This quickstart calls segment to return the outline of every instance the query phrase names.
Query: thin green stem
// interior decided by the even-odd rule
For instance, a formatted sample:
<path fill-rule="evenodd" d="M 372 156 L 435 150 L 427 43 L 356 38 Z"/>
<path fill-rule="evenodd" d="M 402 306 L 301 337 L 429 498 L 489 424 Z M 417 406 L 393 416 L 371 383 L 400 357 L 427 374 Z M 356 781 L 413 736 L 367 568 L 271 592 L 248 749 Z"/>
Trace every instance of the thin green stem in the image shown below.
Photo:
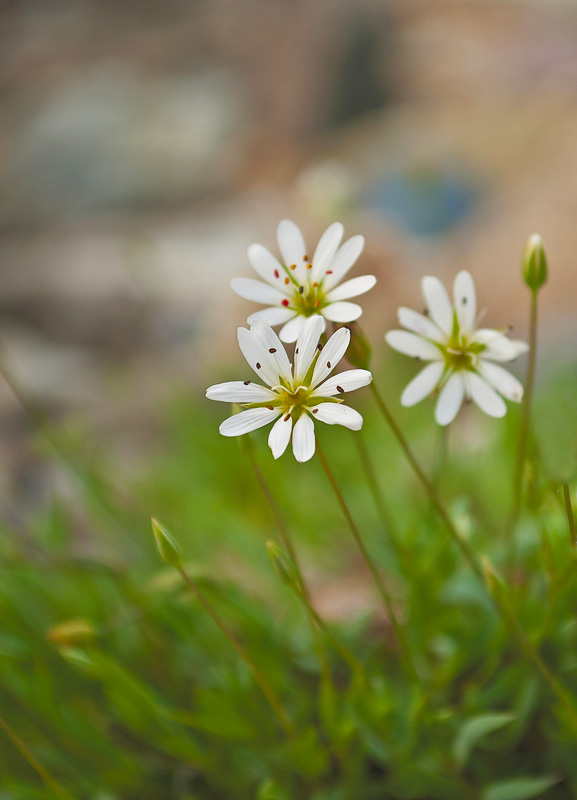
<path fill-rule="evenodd" d="M 516 457 L 513 485 L 513 496 L 510 521 L 509 525 L 511 539 L 513 540 L 515 527 L 521 507 L 523 479 L 533 395 L 536 365 L 537 347 L 537 291 L 531 292 L 529 357 L 528 368 L 520 419 Z M 512 540 L 512 556 L 514 557 L 515 544 Z"/>
<path fill-rule="evenodd" d="M 395 614 L 392 599 L 374 562 L 367 549 L 361 534 L 348 507 L 334 474 L 317 439 L 316 450 L 317 454 L 323 468 L 358 547 L 370 571 L 379 592 L 383 600 L 388 616 L 392 625 L 408 669 L 412 678 L 416 683 L 420 681 L 404 632 Z"/>
<path fill-rule="evenodd" d="M 374 381 L 370 385 L 376 402 L 380 410 L 405 454 L 407 459 L 418 479 L 428 495 L 434 508 L 470 566 L 481 582 L 484 582 L 484 575 L 481 567 L 468 543 L 460 535 L 441 501 L 433 484 L 427 477 L 400 428 L 387 406 Z"/>
<path fill-rule="evenodd" d="M 382 491 L 379 485 L 375 469 L 367 446 L 362 431 L 353 432 L 353 437 L 356 444 L 361 462 L 367 481 L 383 530 L 388 537 L 394 550 L 396 557 L 400 561 L 401 556 L 399 544 L 396 536 L 394 532 L 394 525 L 389 512 L 386 506 Z"/>
<path fill-rule="evenodd" d="M 214 622 L 233 647 L 237 653 L 250 670 L 256 682 L 260 688 L 288 737 L 295 738 L 297 734 L 293 723 L 286 715 L 276 695 L 263 675 L 253 662 L 244 648 L 222 621 L 214 609 L 181 565 L 177 569 L 186 584 L 195 596 L 199 600 Z"/>
<path fill-rule="evenodd" d="M 252 469 L 275 519 L 282 542 L 293 564 L 298 585 L 299 596 L 304 603 L 315 646 L 316 653 L 320 664 L 322 677 L 325 682 L 332 684 L 332 680 L 329 662 L 314 618 L 311 614 L 315 614 L 312 607 L 309 590 L 302 573 L 299 561 L 289 529 L 283 514 L 261 470 L 256 458 L 252 441 L 249 437 L 245 447 Z"/>
<path fill-rule="evenodd" d="M 573 548 L 577 548 L 577 533 L 575 520 L 570 493 L 570 489 L 567 483 L 562 485 L 565 509 L 568 521 L 570 541 Z"/>
<path fill-rule="evenodd" d="M 418 479 L 427 493 L 451 537 L 458 546 L 469 565 L 481 583 L 486 588 L 496 610 L 512 633 L 518 647 L 531 661 L 549 686 L 554 695 L 558 698 L 570 718 L 573 729 L 577 736 L 577 713 L 574 699 L 564 688 L 558 679 L 553 675 L 527 637 L 513 613 L 507 605 L 488 590 L 482 567 L 473 550 L 458 532 L 438 496 L 434 487 L 428 479 L 412 451 L 406 439 L 385 403 L 374 382 L 371 385 L 376 402 L 403 450 Z"/>
<path fill-rule="evenodd" d="M 22 741 L 1 716 L 0 718 L 0 727 L 30 765 L 37 773 L 54 793 L 58 797 L 62 800 L 73 800 L 73 798 L 48 772 L 36 758 L 25 743 Z"/>

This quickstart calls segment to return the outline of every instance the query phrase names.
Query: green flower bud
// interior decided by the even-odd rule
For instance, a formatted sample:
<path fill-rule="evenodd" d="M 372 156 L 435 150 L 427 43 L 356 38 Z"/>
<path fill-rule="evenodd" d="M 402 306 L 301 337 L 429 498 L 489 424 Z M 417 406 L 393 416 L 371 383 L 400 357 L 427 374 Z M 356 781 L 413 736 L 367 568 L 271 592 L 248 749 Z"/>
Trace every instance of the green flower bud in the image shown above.
<path fill-rule="evenodd" d="M 181 569 L 180 547 L 174 538 L 165 527 L 160 524 L 156 519 L 152 518 L 151 521 L 153 531 L 159 552 L 164 561 L 171 566 L 177 569 Z"/>
<path fill-rule="evenodd" d="M 532 234 L 529 238 L 523 254 L 522 265 L 524 279 L 529 288 L 534 292 L 538 291 L 545 283 L 547 279 L 548 267 L 544 243 L 542 237 L 538 234 Z"/>
<path fill-rule="evenodd" d="M 357 368 L 369 370 L 372 353 L 372 348 L 368 339 L 355 322 L 347 325 L 351 333 L 351 338 L 349 347 L 346 354 L 347 359 L 351 365 Z"/>

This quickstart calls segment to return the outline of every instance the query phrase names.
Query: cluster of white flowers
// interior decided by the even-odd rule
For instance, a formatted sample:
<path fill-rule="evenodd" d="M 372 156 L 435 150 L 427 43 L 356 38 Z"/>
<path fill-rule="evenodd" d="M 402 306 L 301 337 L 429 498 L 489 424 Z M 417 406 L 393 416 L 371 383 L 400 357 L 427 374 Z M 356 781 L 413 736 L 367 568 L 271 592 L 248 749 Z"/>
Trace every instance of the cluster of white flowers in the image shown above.
<path fill-rule="evenodd" d="M 349 329 L 341 326 L 323 345 L 321 341 L 327 320 L 336 323 L 353 322 L 361 316 L 362 308 L 349 300 L 372 289 L 377 279 L 370 274 L 341 282 L 362 252 L 364 237 L 355 235 L 342 245 L 343 225 L 335 222 L 325 231 L 310 259 L 301 232 L 293 222 L 284 219 L 278 226 L 277 236 L 282 262 L 257 243 L 247 250 L 250 262 L 262 280 L 234 278 L 231 285 L 240 296 L 268 306 L 247 318 L 251 329 L 238 328 L 238 342 L 247 362 L 267 386 L 247 380 L 213 385 L 206 392 L 208 398 L 242 405 L 245 409 L 224 421 L 219 430 L 225 436 L 243 435 L 273 422 L 268 441 L 275 459 L 285 452 L 291 440 L 294 457 L 301 462 L 308 461 L 315 453 L 314 419 L 359 431 L 364 420 L 358 412 L 343 404 L 341 394 L 368 385 L 373 377 L 368 370 L 354 369 L 329 377 L 347 351 L 351 335 Z M 464 270 L 455 277 L 453 303 L 438 278 L 424 277 L 421 284 L 427 310 L 424 315 L 401 306 L 398 319 L 405 330 L 391 330 L 385 337 L 391 347 L 414 358 L 431 361 L 408 385 L 400 398 L 403 406 L 412 406 L 433 392 L 438 394 L 434 417 L 439 425 L 447 425 L 455 418 L 465 398 L 473 400 L 487 414 L 500 418 L 507 412 L 503 398 L 520 403 L 524 388 L 510 372 L 491 362 L 512 360 L 529 348 L 524 342 L 508 339 L 507 330 L 476 329 L 476 296 L 473 278 Z M 293 364 L 283 344 L 295 343 Z M 282 324 L 279 337 L 271 328 Z"/>

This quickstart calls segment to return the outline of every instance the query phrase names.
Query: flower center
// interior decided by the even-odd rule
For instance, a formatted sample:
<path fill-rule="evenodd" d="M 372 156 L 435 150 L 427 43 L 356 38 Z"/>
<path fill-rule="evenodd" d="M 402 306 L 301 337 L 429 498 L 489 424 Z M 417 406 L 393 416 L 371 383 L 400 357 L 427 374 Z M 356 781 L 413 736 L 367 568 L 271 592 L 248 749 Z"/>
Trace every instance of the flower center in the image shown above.
<path fill-rule="evenodd" d="M 277 390 L 280 402 L 280 407 L 285 415 L 289 415 L 296 411 L 299 417 L 302 407 L 306 406 L 309 394 L 309 391 L 306 387 L 302 386 L 295 391 L 291 388 L 285 388 L 283 387 Z"/>
<path fill-rule="evenodd" d="M 275 277 L 283 279 L 286 286 L 292 284 L 293 294 L 292 299 L 284 298 L 281 305 L 294 309 L 299 315 L 308 316 L 319 313 L 322 308 L 327 304 L 326 295 L 322 287 L 323 277 L 319 282 L 308 277 L 312 272 L 313 266 L 306 254 L 302 258 L 306 266 L 306 279 L 301 281 L 296 276 L 296 265 L 284 266 L 285 278 L 279 271 L 275 271 Z M 332 270 L 326 270 L 327 275 L 332 274 Z"/>

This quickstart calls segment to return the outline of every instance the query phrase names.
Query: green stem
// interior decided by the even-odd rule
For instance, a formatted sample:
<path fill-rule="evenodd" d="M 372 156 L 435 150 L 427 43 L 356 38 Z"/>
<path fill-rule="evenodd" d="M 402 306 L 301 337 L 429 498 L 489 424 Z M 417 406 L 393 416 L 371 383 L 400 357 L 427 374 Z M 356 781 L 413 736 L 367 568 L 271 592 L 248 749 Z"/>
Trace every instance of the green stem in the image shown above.
<path fill-rule="evenodd" d="M 568 484 L 563 484 L 562 487 L 566 514 L 568 522 L 571 545 L 575 548 L 577 548 L 577 533 L 574 513 L 573 511 L 569 487 Z"/>
<path fill-rule="evenodd" d="M 440 500 L 434 487 L 428 479 L 414 455 L 407 441 L 384 401 L 373 381 L 371 385 L 376 402 L 403 450 L 418 479 L 429 496 L 434 507 L 451 537 L 458 546 L 469 565 L 483 586 L 487 589 L 482 567 L 473 550 L 458 532 Z M 577 713 L 574 700 L 547 667 L 519 624 L 516 618 L 507 605 L 492 594 L 488 592 L 496 610 L 512 633 L 518 647 L 531 661 L 549 686 L 554 695 L 558 698 L 570 717 L 575 734 L 577 734 Z"/>
<path fill-rule="evenodd" d="M 246 451 L 256 478 L 275 519 L 282 542 L 293 564 L 298 585 L 298 595 L 304 603 L 320 666 L 323 680 L 332 685 L 332 680 L 329 662 L 314 617 L 317 616 L 312 607 L 309 591 L 301 570 L 295 547 L 284 516 L 260 468 L 255 455 L 252 441 L 249 436 L 246 445 Z"/>
<path fill-rule="evenodd" d="M 407 459 L 418 479 L 428 495 L 434 508 L 444 524 L 452 538 L 481 582 L 484 582 L 483 571 L 468 543 L 464 540 L 457 530 L 440 499 L 434 486 L 428 478 L 413 452 L 408 442 L 387 406 L 374 381 L 370 385 L 377 404 L 380 410 L 405 454 Z"/>
<path fill-rule="evenodd" d="M 394 526 L 389 512 L 385 504 L 382 491 L 379 485 L 375 469 L 367 446 L 362 431 L 353 432 L 353 437 L 357 447 L 362 465 L 367 481 L 383 530 L 387 535 L 393 548 L 398 561 L 400 562 L 401 558 L 400 547 L 396 536 L 394 533 Z"/>
<path fill-rule="evenodd" d="M 420 681 L 404 632 L 396 616 L 393 606 L 392 599 L 375 564 L 366 547 L 360 532 L 354 520 L 324 453 L 317 439 L 316 450 L 319 460 L 332 487 L 340 507 L 362 555 L 370 571 L 379 592 L 383 600 L 388 616 L 392 625 L 408 669 L 412 678 L 416 683 Z"/>
<path fill-rule="evenodd" d="M 297 734 L 294 725 L 285 714 L 276 695 L 261 672 L 255 665 L 244 648 L 221 620 L 219 616 L 192 579 L 188 575 L 182 566 L 176 568 L 186 584 L 203 606 L 219 629 L 228 640 L 240 657 L 250 670 L 256 682 L 265 696 L 285 733 L 291 738 L 295 738 Z"/>
<path fill-rule="evenodd" d="M 514 539 L 514 528 L 518 518 L 521 506 L 523 477 L 527 446 L 535 377 L 537 348 L 537 291 L 532 291 L 531 296 L 529 357 L 526 383 L 521 411 L 513 485 L 513 497 L 509 527 L 512 543 L 513 557 L 515 548 Z"/>
<path fill-rule="evenodd" d="M 1 716 L 0 718 L 0 727 L 30 765 L 57 796 L 63 800 L 73 800 L 72 796 L 53 778 L 32 753 L 27 746 L 14 732 Z"/>

